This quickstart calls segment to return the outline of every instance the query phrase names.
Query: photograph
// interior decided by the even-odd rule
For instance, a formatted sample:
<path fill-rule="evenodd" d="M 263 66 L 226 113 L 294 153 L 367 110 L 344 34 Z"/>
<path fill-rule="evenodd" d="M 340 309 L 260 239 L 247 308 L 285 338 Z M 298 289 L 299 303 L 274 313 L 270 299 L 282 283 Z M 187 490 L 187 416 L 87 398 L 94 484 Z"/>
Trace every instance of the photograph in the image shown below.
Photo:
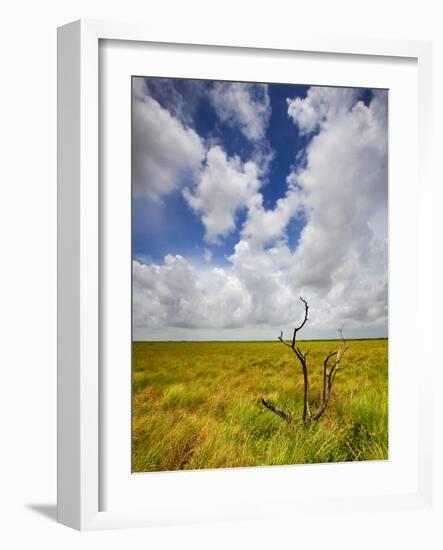
<path fill-rule="evenodd" d="M 131 104 L 131 259 L 132 295 L 132 367 L 131 455 L 132 473 L 388 460 L 388 90 L 298 83 L 296 73 L 287 77 L 295 83 L 248 82 L 161 77 L 134 74 L 127 91 Z"/>

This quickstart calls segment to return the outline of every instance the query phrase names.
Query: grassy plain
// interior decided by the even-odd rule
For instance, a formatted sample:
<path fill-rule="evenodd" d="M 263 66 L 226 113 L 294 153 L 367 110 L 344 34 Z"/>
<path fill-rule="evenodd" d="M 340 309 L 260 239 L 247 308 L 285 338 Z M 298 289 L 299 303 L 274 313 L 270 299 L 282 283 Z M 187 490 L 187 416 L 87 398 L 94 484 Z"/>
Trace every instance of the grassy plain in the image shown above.
<path fill-rule="evenodd" d="M 349 349 L 342 361 L 342 370 L 337 374 L 329 407 L 316 426 L 305 430 L 299 421 L 290 425 L 263 407 L 259 398 L 264 397 L 278 407 L 300 419 L 303 406 L 302 396 L 303 384 L 301 368 L 293 353 L 278 342 L 133 342 L 133 383 L 132 454 L 134 472 L 163 471 L 173 470 L 372 460 L 388 459 L 388 340 L 348 340 Z M 310 374 L 312 409 L 319 403 L 322 387 L 322 364 L 327 353 L 340 348 L 340 341 L 308 341 L 299 343 L 302 350 L 309 350 L 308 363 Z"/>

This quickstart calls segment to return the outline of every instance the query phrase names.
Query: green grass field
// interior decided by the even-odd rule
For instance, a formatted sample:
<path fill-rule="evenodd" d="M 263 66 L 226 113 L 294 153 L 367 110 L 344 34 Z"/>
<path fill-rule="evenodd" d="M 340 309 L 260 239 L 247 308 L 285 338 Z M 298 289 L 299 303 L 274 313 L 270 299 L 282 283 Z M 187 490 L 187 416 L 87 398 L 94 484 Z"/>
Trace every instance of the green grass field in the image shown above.
<path fill-rule="evenodd" d="M 341 363 L 343 369 L 337 374 L 329 407 L 316 426 L 305 429 L 300 420 L 290 424 L 283 421 L 260 403 L 261 396 L 267 398 L 277 407 L 292 413 L 296 419 L 300 419 L 303 406 L 303 384 L 301 368 L 293 353 L 279 342 L 133 342 L 133 421 L 132 442 L 133 472 L 215 468 L 372 460 L 388 459 L 388 340 L 348 340 L 349 349 Z M 341 342 L 323 341 L 299 342 L 302 350 L 309 350 L 308 360 L 313 408 L 320 402 L 322 386 L 322 363 L 328 352 L 338 349 Z"/>

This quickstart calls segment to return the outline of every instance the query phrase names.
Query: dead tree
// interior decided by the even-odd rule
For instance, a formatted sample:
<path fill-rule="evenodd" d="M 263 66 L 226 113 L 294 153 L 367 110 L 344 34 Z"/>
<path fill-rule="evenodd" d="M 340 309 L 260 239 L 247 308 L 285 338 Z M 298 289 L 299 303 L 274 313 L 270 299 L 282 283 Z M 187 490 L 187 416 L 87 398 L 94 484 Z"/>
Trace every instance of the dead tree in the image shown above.
<path fill-rule="evenodd" d="M 280 342 L 291 349 L 297 358 L 301 366 L 302 370 L 304 386 L 303 399 L 303 412 L 302 419 L 305 427 L 317 422 L 326 410 L 331 396 L 334 380 L 337 373 L 340 368 L 340 363 L 344 355 L 348 348 L 341 329 L 339 331 L 343 345 L 339 350 L 329 353 L 323 363 L 323 382 L 322 401 L 317 411 L 313 414 L 310 407 L 309 386 L 309 374 L 307 362 L 308 351 L 304 352 L 298 347 L 296 339 L 298 331 L 302 330 L 308 319 L 309 306 L 306 300 L 300 297 L 305 309 L 304 318 L 300 325 L 295 327 L 291 343 L 284 340 L 282 331 L 279 337 Z M 292 420 L 292 415 L 278 409 L 270 402 L 262 398 L 261 403 L 268 409 L 286 421 Z"/>

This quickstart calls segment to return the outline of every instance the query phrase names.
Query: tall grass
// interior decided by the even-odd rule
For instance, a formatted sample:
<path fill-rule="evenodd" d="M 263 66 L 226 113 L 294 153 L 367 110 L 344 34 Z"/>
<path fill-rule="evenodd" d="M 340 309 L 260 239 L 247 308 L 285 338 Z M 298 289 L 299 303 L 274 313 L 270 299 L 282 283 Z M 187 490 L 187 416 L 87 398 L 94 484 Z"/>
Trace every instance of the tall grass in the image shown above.
<path fill-rule="evenodd" d="M 300 418 L 302 410 L 302 377 L 299 365 L 290 351 L 278 342 L 136 342 L 133 346 L 133 416 L 132 455 L 134 472 L 230 467 L 388 459 L 388 389 L 387 340 L 349 340 L 349 350 L 342 362 L 343 369 L 337 374 L 329 407 L 316 426 L 305 430 L 300 422 L 286 423 L 261 405 L 260 398 L 265 397 L 278 407 Z M 311 398 L 315 404 L 321 402 L 322 362 L 326 354 L 340 345 L 336 341 L 301 342 L 301 348 L 309 350 L 309 364 L 311 379 Z"/>

